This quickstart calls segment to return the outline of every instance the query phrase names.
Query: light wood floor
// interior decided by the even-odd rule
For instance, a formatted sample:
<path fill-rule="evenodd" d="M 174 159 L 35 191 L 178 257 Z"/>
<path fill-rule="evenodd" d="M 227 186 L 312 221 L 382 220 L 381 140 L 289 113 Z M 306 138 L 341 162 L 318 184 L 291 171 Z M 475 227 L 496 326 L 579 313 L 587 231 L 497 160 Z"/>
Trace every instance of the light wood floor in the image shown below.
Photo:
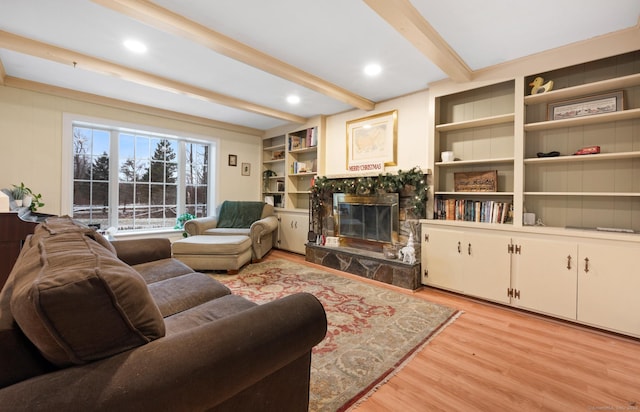
<path fill-rule="evenodd" d="M 640 410 L 640 341 L 526 313 L 429 288 L 411 292 L 305 262 L 303 256 L 275 250 L 266 259 L 286 259 L 306 264 L 349 277 L 378 284 L 463 311 L 462 315 L 442 332 L 408 364 L 368 399 L 355 408 L 354 412 L 421 411 L 617 411 Z M 640 316 L 636 312 L 628 316 Z"/>

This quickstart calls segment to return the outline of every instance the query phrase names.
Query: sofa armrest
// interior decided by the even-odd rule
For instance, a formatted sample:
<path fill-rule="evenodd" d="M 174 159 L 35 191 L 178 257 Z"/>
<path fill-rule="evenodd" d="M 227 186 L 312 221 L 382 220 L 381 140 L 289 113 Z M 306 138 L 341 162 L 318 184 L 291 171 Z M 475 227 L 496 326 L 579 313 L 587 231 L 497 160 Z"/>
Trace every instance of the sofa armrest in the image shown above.
<path fill-rule="evenodd" d="M 250 228 L 250 238 L 253 243 L 261 243 L 261 238 L 265 235 L 273 232 L 277 229 L 278 225 L 278 221 L 276 215 L 263 218 L 253 223 Z"/>
<path fill-rule="evenodd" d="M 217 227 L 217 217 L 204 217 L 190 220 L 185 222 L 184 226 L 184 230 L 191 236 L 199 235 L 203 234 L 206 230 Z"/>
<path fill-rule="evenodd" d="M 77 411 L 126 411 L 159 410 L 171 411 L 210 410 L 224 402 L 226 407 L 234 401 L 233 397 L 242 392 L 242 403 L 252 402 L 243 397 L 257 396 L 253 404 L 257 409 L 265 396 L 274 402 L 286 402 L 288 398 L 305 396 L 308 403 L 309 360 L 311 348 L 322 341 L 326 333 L 326 317 L 323 307 L 312 294 L 299 293 L 249 309 L 186 331 L 162 338 L 137 348 L 103 360 L 46 374 L 0 389 L 0 405 L 10 411 L 49 411 L 54 410 Z M 290 385 L 281 384 L 271 387 L 279 390 L 261 391 L 245 390 L 270 379 L 282 379 L 299 384 L 297 394 L 293 394 Z M 294 363 L 303 367 L 297 367 L 295 376 L 277 372 Z"/>
<path fill-rule="evenodd" d="M 115 240 L 111 242 L 116 251 L 118 258 L 129 265 L 135 265 L 172 257 L 171 256 L 171 243 L 169 239 L 165 238 L 150 238 L 146 239 Z"/>

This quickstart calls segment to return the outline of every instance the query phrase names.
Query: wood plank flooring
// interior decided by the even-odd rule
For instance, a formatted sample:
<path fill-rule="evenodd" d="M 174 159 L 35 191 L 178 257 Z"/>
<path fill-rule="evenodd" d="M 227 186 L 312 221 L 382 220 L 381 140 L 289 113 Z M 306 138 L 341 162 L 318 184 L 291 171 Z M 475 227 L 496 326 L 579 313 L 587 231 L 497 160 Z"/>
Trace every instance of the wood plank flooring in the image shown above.
<path fill-rule="evenodd" d="M 605 411 L 640 410 L 640 340 L 620 336 L 500 306 L 429 288 L 411 292 L 305 262 L 302 256 L 274 249 L 266 259 L 286 259 L 316 267 L 351 278 L 373 283 L 458 309 L 465 312 L 441 333 L 395 376 L 382 386 L 369 398 L 355 408 L 354 412 L 421 411 Z"/>

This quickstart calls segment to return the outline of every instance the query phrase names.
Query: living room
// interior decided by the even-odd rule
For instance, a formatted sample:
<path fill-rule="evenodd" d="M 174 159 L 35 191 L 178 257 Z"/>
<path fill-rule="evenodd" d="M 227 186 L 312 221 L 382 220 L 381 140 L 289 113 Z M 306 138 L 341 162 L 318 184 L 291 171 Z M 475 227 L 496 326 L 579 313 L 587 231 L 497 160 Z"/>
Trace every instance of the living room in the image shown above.
<path fill-rule="evenodd" d="M 376 174 L 350 172 L 346 166 L 348 159 L 348 124 L 360 119 L 397 111 L 397 132 L 395 158 L 384 167 L 384 173 L 394 174 L 416 167 L 429 175 L 429 199 L 426 215 L 430 221 L 433 216 L 436 192 L 444 196 L 453 190 L 443 189 L 449 183 L 434 181 L 438 173 L 443 176 L 455 166 L 443 164 L 440 147 L 436 137 L 448 132 L 440 124 L 460 122 L 440 120 L 446 97 L 505 82 L 511 82 L 512 98 L 521 109 L 510 108 L 513 113 L 512 128 L 516 143 L 508 148 L 516 159 L 511 161 L 510 171 L 501 175 L 499 166 L 498 190 L 509 193 L 509 200 L 515 204 L 514 214 L 522 219 L 525 213 L 536 212 L 540 222 L 554 228 L 534 224 L 530 229 L 520 221 L 514 226 L 531 237 L 544 239 L 549 231 L 559 238 L 565 235 L 564 226 L 576 226 L 571 219 L 555 224 L 547 199 L 526 203 L 524 198 L 549 196 L 545 187 L 529 190 L 524 188 L 538 183 L 525 182 L 524 169 L 544 168 L 534 159 L 526 159 L 535 148 L 525 147 L 525 134 L 538 132 L 526 130 L 525 109 L 530 92 L 529 79 L 538 75 L 634 52 L 636 57 L 640 40 L 637 7 L 629 1 L 620 7 L 633 15 L 633 24 L 598 35 L 570 40 L 563 44 L 468 72 L 471 77 L 463 81 L 451 80 L 458 73 L 456 64 L 449 60 L 442 64 L 444 76 L 431 81 L 424 80 L 423 86 L 410 91 L 375 100 L 375 108 L 359 108 L 354 104 L 340 103 L 338 110 L 328 111 L 322 106 L 315 112 L 296 115 L 302 122 L 285 121 L 283 110 L 272 112 L 281 117 L 275 121 L 266 114 L 251 113 L 245 124 L 234 111 L 225 118 L 205 115 L 216 111 L 211 106 L 183 113 L 177 108 L 189 98 L 183 83 L 167 84 L 159 80 L 153 89 L 174 89 L 181 99 L 171 108 L 162 104 L 154 105 L 93 90 L 75 90 L 73 77 L 48 84 L 44 76 L 20 70 L 30 62 L 40 70 L 47 68 L 53 73 L 64 67 L 64 72 L 78 70 L 78 80 L 100 82 L 102 77 L 96 73 L 108 71 L 104 61 L 98 64 L 87 57 L 97 56 L 87 51 L 65 54 L 47 47 L 53 45 L 71 51 L 73 47 L 47 40 L 45 24 L 39 37 L 13 27 L 31 21 L 23 16 L 10 24 L 0 17 L 0 128 L 3 149 L 0 153 L 0 187 L 4 189 L 23 182 L 42 195 L 45 204 L 38 212 L 55 215 L 71 214 L 73 210 L 71 179 L 69 126 L 74 119 L 96 124 L 115 122 L 129 129 L 142 128 L 156 132 L 187 135 L 202 140 L 215 142 L 216 164 L 209 201 L 212 208 L 224 200 L 264 200 L 263 185 L 264 155 L 262 139 L 304 128 L 322 124 L 322 137 L 318 151 L 318 175 L 332 179 L 357 178 Z M 637 154 L 630 159 L 609 159 L 607 164 L 627 161 L 635 165 L 630 179 L 624 173 L 614 181 L 620 187 L 625 180 L 632 180 L 631 189 L 616 189 L 625 193 L 613 199 L 617 228 L 639 231 L 637 185 Z M 592 347 L 624 345 L 628 358 L 638 353 L 636 334 L 628 333 L 619 341 L 606 339 L 624 328 L 616 326 L 596 332 Z M 436 288 L 431 292 L 433 299 L 462 307 L 467 311 L 479 310 L 481 321 L 506 315 L 494 312 L 494 307 L 485 308 L 474 300 L 460 301 Z M 638 240 L 625 237 L 618 232 L 595 233 L 595 246 L 600 240 L 613 242 L 629 248 L 637 247 Z M 613 88 L 625 90 L 625 109 L 638 109 L 638 83 Z M 518 321 L 537 323 L 539 319 L 531 321 L 522 314 L 530 310 L 547 316 L 555 314 L 520 304 L 508 305 L 526 310 L 515 315 Z M 143 75 L 138 83 L 134 80 L 129 84 L 123 71 L 118 86 L 131 84 L 134 91 L 151 78 Z M 580 327 L 568 326 L 558 332 L 570 336 L 584 338 Z M 169 229 L 152 235 L 179 239 L 182 232 Z M 215 98 L 212 94 L 205 96 L 202 90 L 191 90 L 196 99 Z M 48 51 L 57 56 L 43 65 L 41 53 Z M 624 127 L 630 123 L 637 136 L 638 119 L 625 120 Z M 150 236 L 119 233 L 116 238 L 132 238 Z M 638 151 L 637 137 L 633 139 L 628 152 Z M 556 80 L 556 88 L 561 89 L 561 75 L 544 80 Z M 460 291 L 457 285 L 442 285 L 442 289 Z M 432 274 L 430 279 L 422 279 L 437 286 L 437 276 Z M 525 37 L 522 42 L 536 43 L 536 37 Z M 582 213 L 596 215 L 595 206 Z M 637 379 L 637 374 L 626 371 L 621 373 Z M 542 145 L 540 151 L 551 152 L 552 148 Z M 171 1 L 155 2 L 169 8 Z M 621 298 L 607 297 L 611 299 L 626 300 L 630 297 L 626 294 Z M 59 63 L 67 57 L 72 57 L 73 62 Z M 277 256 L 288 255 L 283 251 L 274 251 Z M 437 228 L 441 222 L 426 222 Z M 596 226 L 611 227 L 606 221 Z M 589 94 L 602 95 L 608 89 Z M 571 148 L 577 150 L 597 143 Z M 444 228 L 456 230 L 455 223 Z M 507 188 L 501 185 L 506 174 Z M 633 73 L 640 72 L 637 61 Z M 300 260 L 300 255 L 294 255 L 289 259 Z M 134 68 L 122 63 L 120 68 Z M 367 79 L 359 82 L 365 84 L 373 80 Z M 29 52 L 31 46 L 40 51 Z M 494 302 L 504 298 L 488 298 Z M 560 319 L 567 319 L 565 315 L 556 315 Z M 637 285 L 635 278 L 629 285 Z M 269 118 L 262 127 L 263 118 Z M 534 204 L 530 211 L 524 208 Z M 303 215 L 307 211 L 294 211 Z M 400 41 L 409 43 L 403 36 Z M 545 32 L 553 30 L 537 28 Z"/>

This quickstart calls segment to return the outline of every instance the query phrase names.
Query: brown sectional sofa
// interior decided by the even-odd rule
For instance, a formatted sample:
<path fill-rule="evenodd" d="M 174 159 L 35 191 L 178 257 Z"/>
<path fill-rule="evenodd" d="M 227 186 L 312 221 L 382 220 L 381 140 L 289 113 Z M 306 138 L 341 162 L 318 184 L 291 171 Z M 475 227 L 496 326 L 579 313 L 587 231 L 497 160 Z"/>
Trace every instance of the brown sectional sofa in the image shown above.
<path fill-rule="evenodd" d="M 252 410 L 306 411 L 308 407 L 311 349 L 325 337 L 326 317 L 322 306 L 313 295 L 301 293 L 259 306 L 232 293 L 228 288 L 205 274 L 197 273 L 171 257 L 170 242 L 165 239 L 128 240 L 110 243 L 90 229 L 67 218 L 49 218 L 27 240 L 0 297 L 0 409 L 15 411 L 112 411 L 247 411 Z"/>

